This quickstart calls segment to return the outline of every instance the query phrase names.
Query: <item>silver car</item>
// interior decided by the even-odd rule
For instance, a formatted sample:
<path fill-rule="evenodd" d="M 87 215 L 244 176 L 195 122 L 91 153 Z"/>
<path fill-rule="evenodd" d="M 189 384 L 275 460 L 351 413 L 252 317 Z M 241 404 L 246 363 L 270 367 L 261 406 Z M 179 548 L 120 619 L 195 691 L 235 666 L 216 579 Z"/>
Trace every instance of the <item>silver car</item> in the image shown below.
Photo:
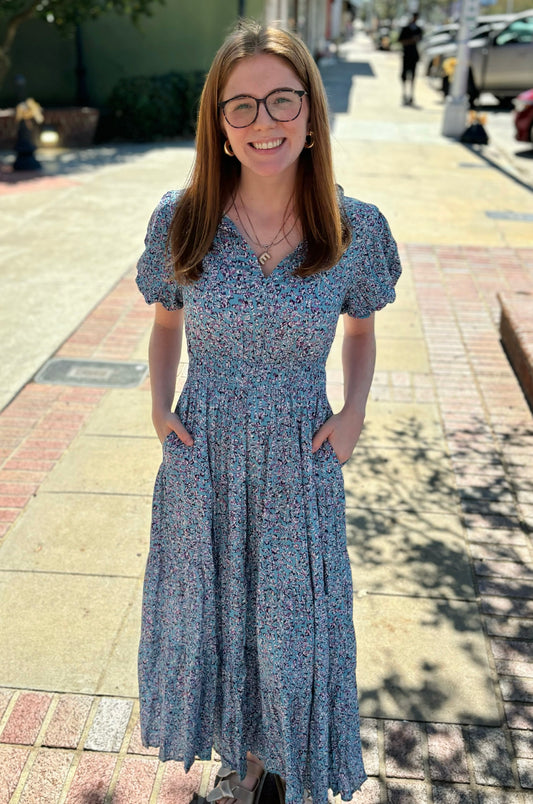
<path fill-rule="evenodd" d="M 443 65 L 446 59 L 457 56 L 458 46 L 456 40 L 452 40 L 429 47 L 425 52 L 424 56 L 427 63 L 425 72 L 431 78 L 442 78 L 445 73 L 443 69 Z M 477 27 L 471 36 L 469 43 L 469 47 L 479 47 L 480 44 L 485 44 L 489 39 L 491 33 L 495 31 L 500 30 L 505 26 L 505 22 L 497 22 L 491 24 L 487 24 Z"/>
<path fill-rule="evenodd" d="M 470 60 L 472 87 L 474 97 L 485 91 L 490 92 L 501 102 L 505 102 L 533 86 L 533 8 L 518 15 L 502 30 L 491 33 L 486 41 L 470 41 Z"/>

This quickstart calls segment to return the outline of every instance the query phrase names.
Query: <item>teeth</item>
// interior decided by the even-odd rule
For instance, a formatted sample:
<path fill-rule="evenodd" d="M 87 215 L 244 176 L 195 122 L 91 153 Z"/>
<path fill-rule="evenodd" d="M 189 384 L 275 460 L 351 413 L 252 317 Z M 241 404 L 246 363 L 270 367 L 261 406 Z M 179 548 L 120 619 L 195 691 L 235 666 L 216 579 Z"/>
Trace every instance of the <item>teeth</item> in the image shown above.
<path fill-rule="evenodd" d="M 265 142 L 252 143 L 254 148 L 260 150 L 265 150 L 272 149 L 278 147 L 282 144 L 283 139 L 281 138 L 276 140 Z"/>

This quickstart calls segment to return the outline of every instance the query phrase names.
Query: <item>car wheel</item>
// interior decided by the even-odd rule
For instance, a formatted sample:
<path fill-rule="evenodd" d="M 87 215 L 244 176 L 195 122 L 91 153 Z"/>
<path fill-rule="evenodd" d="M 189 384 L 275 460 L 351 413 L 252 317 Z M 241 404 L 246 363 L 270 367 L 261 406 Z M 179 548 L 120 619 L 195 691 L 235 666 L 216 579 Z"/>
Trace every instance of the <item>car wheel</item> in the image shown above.
<path fill-rule="evenodd" d="M 513 108 L 513 100 L 511 97 L 507 96 L 495 96 L 499 104 L 502 109 L 509 109 Z"/>

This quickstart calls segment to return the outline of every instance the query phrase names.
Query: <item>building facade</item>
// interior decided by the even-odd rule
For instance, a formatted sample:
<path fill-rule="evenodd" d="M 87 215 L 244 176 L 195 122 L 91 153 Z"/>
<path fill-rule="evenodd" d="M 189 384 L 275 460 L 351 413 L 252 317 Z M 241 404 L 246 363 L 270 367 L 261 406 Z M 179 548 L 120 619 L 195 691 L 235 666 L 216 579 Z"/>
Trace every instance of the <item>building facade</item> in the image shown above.
<path fill-rule="evenodd" d="M 265 22 L 277 22 L 299 33 L 315 56 L 323 53 L 328 39 L 335 39 L 339 29 L 341 0 L 205 0 L 200 4 L 195 0 L 165 0 L 163 4 L 155 6 L 153 16 L 144 18 L 136 26 L 127 18 L 111 13 L 81 25 L 77 36 L 64 37 L 50 24 L 34 19 L 21 26 L 12 53 L 12 67 L 0 91 L 0 107 L 13 106 L 17 101 L 17 76 L 25 76 L 25 95 L 34 97 L 42 106 L 89 105 L 103 107 L 117 81 L 124 77 L 161 75 L 173 71 L 207 70 L 218 47 L 241 13 Z M 80 97 L 80 76 L 82 72 L 85 98 Z"/>

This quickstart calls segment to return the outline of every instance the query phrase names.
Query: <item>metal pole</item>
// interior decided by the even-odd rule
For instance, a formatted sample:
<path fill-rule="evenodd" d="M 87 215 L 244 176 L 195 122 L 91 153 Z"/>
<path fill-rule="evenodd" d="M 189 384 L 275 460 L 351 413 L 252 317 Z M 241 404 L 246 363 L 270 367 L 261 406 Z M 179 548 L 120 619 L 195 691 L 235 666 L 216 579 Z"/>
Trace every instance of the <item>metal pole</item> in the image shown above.
<path fill-rule="evenodd" d="M 89 100 L 86 76 L 86 68 L 84 60 L 83 46 L 81 26 L 78 23 L 75 28 L 76 69 L 77 103 L 81 106 L 88 106 Z"/>
<path fill-rule="evenodd" d="M 243 18 L 244 18 L 245 14 L 245 0 L 238 0 L 238 17 Z"/>
<path fill-rule="evenodd" d="M 463 0 L 461 10 L 457 59 L 452 86 L 451 94 L 447 97 L 443 120 L 442 133 L 446 137 L 459 138 L 466 128 L 468 105 L 466 94 L 468 80 L 469 62 L 469 41 L 478 16 L 479 8 L 479 0 Z"/>

